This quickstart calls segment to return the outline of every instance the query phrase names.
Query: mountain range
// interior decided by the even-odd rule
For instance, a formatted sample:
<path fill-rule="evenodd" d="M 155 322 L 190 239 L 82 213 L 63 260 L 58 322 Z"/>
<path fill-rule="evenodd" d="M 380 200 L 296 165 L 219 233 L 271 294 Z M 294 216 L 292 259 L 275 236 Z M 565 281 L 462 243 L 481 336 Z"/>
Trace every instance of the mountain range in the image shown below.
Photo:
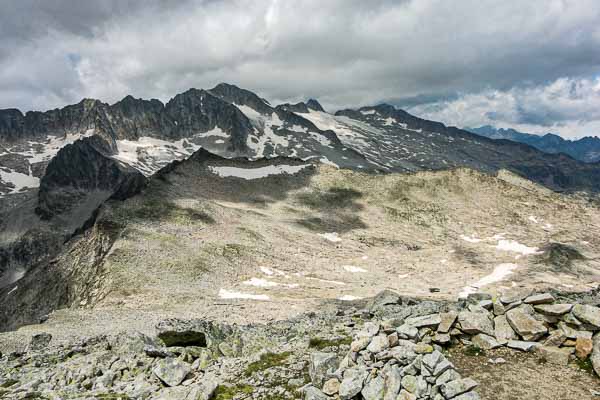
<path fill-rule="evenodd" d="M 150 181 L 170 172 L 180 162 L 199 152 L 229 159 L 255 160 L 285 158 L 311 164 L 318 163 L 369 174 L 409 173 L 467 168 L 491 175 L 506 170 L 556 191 L 598 191 L 600 187 L 600 164 L 582 162 L 564 154 L 548 154 L 528 145 L 506 140 L 494 140 L 437 122 L 422 119 L 387 104 L 327 113 L 315 99 L 295 104 L 273 105 L 253 92 L 228 84 L 220 84 L 209 90 L 191 89 L 176 96 L 165 104 L 157 100 L 134 99 L 131 95 L 112 105 L 90 99 L 57 110 L 23 113 L 16 109 L 0 110 L 0 273 L 2 286 L 12 282 L 32 267 L 52 259 L 71 238 L 93 225 L 99 208 L 108 200 L 122 201 L 143 191 Z"/>
<path fill-rule="evenodd" d="M 538 135 L 520 132 L 513 129 L 496 128 L 489 125 L 476 128 L 467 128 L 467 130 L 476 134 L 492 139 L 505 139 L 530 145 L 544 152 L 553 154 L 562 153 L 566 154 L 578 160 L 586 162 L 596 162 L 600 161 L 600 138 L 588 136 L 577 140 L 567 140 L 555 134 L 549 133 L 542 135 Z"/>

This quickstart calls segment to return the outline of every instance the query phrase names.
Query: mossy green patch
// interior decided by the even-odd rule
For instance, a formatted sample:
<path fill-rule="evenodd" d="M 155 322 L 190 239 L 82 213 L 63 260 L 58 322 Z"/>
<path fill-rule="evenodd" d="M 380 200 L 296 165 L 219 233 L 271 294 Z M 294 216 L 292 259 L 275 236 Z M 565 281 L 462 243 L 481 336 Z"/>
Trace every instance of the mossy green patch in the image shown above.
<path fill-rule="evenodd" d="M 587 358 L 583 360 L 576 358 L 576 363 L 580 369 L 589 373 L 595 376 L 595 374 L 591 359 Z"/>
<path fill-rule="evenodd" d="M 350 345 L 352 341 L 352 337 L 344 336 L 338 338 L 330 339 L 314 337 L 309 340 L 309 348 L 320 350 L 329 347 L 338 347 L 342 345 Z"/>
<path fill-rule="evenodd" d="M 291 352 L 284 352 L 282 353 L 265 353 L 261 355 L 258 361 L 253 362 L 248 365 L 245 371 L 245 375 L 249 376 L 257 372 L 266 370 L 267 369 L 279 366 L 284 365 L 286 360 L 291 354 Z"/>
<path fill-rule="evenodd" d="M 254 388 L 252 386 L 244 384 L 239 384 L 231 386 L 219 385 L 216 389 L 213 398 L 216 400 L 229 400 L 246 395 L 246 396 L 250 395 L 254 392 Z"/>
<path fill-rule="evenodd" d="M 464 347 L 463 351 L 465 355 L 470 356 L 481 356 L 485 355 L 485 351 L 481 348 L 475 345 L 469 345 L 465 347 Z"/>

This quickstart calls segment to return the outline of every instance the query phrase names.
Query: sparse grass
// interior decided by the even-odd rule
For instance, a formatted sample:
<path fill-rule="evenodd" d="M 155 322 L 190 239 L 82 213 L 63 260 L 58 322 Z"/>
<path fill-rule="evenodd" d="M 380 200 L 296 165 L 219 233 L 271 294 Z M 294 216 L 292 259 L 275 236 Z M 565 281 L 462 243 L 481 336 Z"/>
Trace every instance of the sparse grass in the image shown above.
<path fill-rule="evenodd" d="M 364 229 L 368 226 L 363 222 L 359 216 L 351 214 L 347 214 L 339 214 L 329 215 L 323 218 L 319 217 L 309 217 L 302 219 L 298 219 L 294 222 L 314 232 L 330 232 L 334 231 L 340 233 L 356 229 Z"/>
<path fill-rule="evenodd" d="M 584 371 L 594 376 L 595 376 L 595 374 L 592 363 L 590 358 L 589 357 L 583 360 L 582 360 L 578 358 L 576 359 L 576 363 L 579 368 Z"/>
<path fill-rule="evenodd" d="M 245 371 L 245 375 L 250 376 L 255 373 L 259 371 L 263 371 L 270 368 L 279 366 L 284 365 L 286 360 L 291 354 L 291 352 L 284 352 L 282 353 L 265 353 L 261 355 L 259 360 L 249 364 Z"/>
<path fill-rule="evenodd" d="M 230 400 L 236 397 L 245 395 L 247 397 L 251 395 L 254 391 L 254 388 L 252 386 L 244 384 L 240 384 L 232 386 L 220 385 L 216 389 L 213 398 L 216 400 Z"/>
<path fill-rule="evenodd" d="M 463 351 L 466 356 L 485 356 L 485 351 L 479 347 L 475 345 L 468 345 L 463 348 Z"/>
<path fill-rule="evenodd" d="M 352 337 L 345 336 L 334 339 L 329 339 L 314 337 L 309 340 L 309 348 L 320 350 L 329 347 L 338 347 L 342 345 L 350 345 L 352 341 Z"/>

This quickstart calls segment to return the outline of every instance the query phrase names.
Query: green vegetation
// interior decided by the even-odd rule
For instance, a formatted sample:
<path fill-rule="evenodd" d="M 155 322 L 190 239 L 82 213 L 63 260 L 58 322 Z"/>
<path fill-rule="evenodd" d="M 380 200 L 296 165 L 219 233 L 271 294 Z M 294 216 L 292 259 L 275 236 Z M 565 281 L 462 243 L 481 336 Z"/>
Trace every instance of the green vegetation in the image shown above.
<path fill-rule="evenodd" d="M 577 357 L 576 362 L 579 368 L 584 371 L 591 374 L 591 375 L 595 376 L 595 374 L 592 363 L 590 358 L 589 357 L 583 360 L 582 360 L 578 358 Z"/>
<path fill-rule="evenodd" d="M 263 371 L 270 368 L 279 366 L 284 365 L 286 360 L 291 354 L 291 352 L 284 352 L 282 353 L 266 353 L 261 355 L 259 360 L 249 364 L 246 369 L 245 374 L 247 377 L 259 371 Z"/>
<path fill-rule="evenodd" d="M 485 356 L 485 351 L 479 347 L 475 345 L 469 345 L 463 348 L 463 350 L 465 355 L 470 356 Z"/>
<path fill-rule="evenodd" d="M 309 342 L 309 347 L 313 349 L 321 350 L 328 347 L 338 347 L 342 345 L 350 345 L 352 341 L 352 338 L 347 336 L 337 338 L 333 339 L 327 339 L 316 337 L 311 338 Z"/>
<path fill-rule="evenodd" d="M 242 384 L 232 386 L 220 385 L 217 387 L 213 397 L 216 400 L 230 400 L 241 395 L 245 395 L 247 396 L 251 395 L 254 391 L 253 387 L 249 385 Z"/>

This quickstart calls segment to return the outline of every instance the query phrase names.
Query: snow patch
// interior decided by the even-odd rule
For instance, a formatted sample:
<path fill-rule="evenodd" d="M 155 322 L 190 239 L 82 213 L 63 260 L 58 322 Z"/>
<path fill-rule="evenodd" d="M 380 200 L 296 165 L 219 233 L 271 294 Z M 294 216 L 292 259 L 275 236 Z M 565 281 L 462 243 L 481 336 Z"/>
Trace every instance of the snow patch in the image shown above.
<path fill-rule="evenodd" d="M 361 273 L 368 272 L 368 271 L 360 267 L 358 267 L 350 265 L 345 265 L 341 267 L 345 270 L 345 271 L 353 273 Z"/>
<path fill-rule="evenodd" d="M 246 293 L 231 291 L 223 289 L 220 289 L 219 294 L 218 292 L 218 297 L 224 299 L 243 299 L 258 300 L 265 301 L 270 299 L 269 296 L 265 295 L 250 294 Z"/>
<path fill-rule="evenodd" d="M 254 168 L 225 167 L 211 166 L 209 168 L 211 172 L 222 177 L 235 177 L 248 180 L 264 178 L 271 175 L 290 174 L 294 174 L 299 172 L 310 165 L 307 164 L 305 165 L 299 165 L 295 166 L 287 165 L 281 165 L 269 166 Z"/>
<path fill-rule="evenodd" d="M 338 300 L 345 301 L 353 301 L 362 299 L 363 298 L 351 295 L 345 295 L 340 297 L 339 296 Z"/>
<path fill-rule="evenodd" d="M 319 236 L 331 242 L 337 243 L 342 241 L 343 240 L 339 237 L 337 232 L 329 232 L 331 233 L 316 234 Z"/>
<path fill-rule="evenodd" d="M 473 284 L 466 287 L 458 294 L 459 298 L 466 298 L 470 294 L 475 293 L 481 288 L 490 284 L 503 280 L 507 276 L 513 273 L 513 271 L 519 267 L 517 264 L 505 263 L 506 264 L 501 264 L 495 267 L 492 273 L 482 278 Z"/>
<path fill-rule="evenodd" d="M 3 182 L 12 184 L 14 186 L 9 193 L 16 193 L 20 191 L 25 188 L 35 188 L 39 187 L 39 178 L 33 176 L 10 170 L 8 173 L 0 168 L 0 180 Z"/>
<path fill-rule="evenodd" d="M 278 283 L 266 280 L 267 279 L 258 278 L 254 278 L 254 277 L 249 280 L 243 282 L 243 284 L 251 286 L 260 287 L 274 287 L 278 286 Z"/>
<path fill-rule="evenodd" d="M 514 252 L 519 253 L 523 255 L 528 255 L 541 254 L 541 253 L 537 247 L 529 247 L 518 242 L 513 240 L 499 240 L 498 245 L 497 243 L 496 249 L 506 251 Z"/>
<path fill-rule="evenodd" d="M 116 141 L 118 153 L 112 156 L 113 158 L 137 169 L 145 175 L 150 176 L 166 165 L 175 160 L 181 160 L 189 157 L 202 146 L 191 142 L 187 139 L 183 139 L 173 142 L 163 140 L 150 137 L 140 137 L 137 141 L 125 140 L 120 140 Z M 203 136 L 220 135 L 221 130 L 217 128 L 213 130 L 202 134 Z"/>
<path fill-rule="evenodd" d="M 475 236 L 476 235 L 472 236 L 461 235 L 460 238 L 465 241 L 471 243 L 479 243 L 483 241 L 483 239 L 480 239 Z"/>

